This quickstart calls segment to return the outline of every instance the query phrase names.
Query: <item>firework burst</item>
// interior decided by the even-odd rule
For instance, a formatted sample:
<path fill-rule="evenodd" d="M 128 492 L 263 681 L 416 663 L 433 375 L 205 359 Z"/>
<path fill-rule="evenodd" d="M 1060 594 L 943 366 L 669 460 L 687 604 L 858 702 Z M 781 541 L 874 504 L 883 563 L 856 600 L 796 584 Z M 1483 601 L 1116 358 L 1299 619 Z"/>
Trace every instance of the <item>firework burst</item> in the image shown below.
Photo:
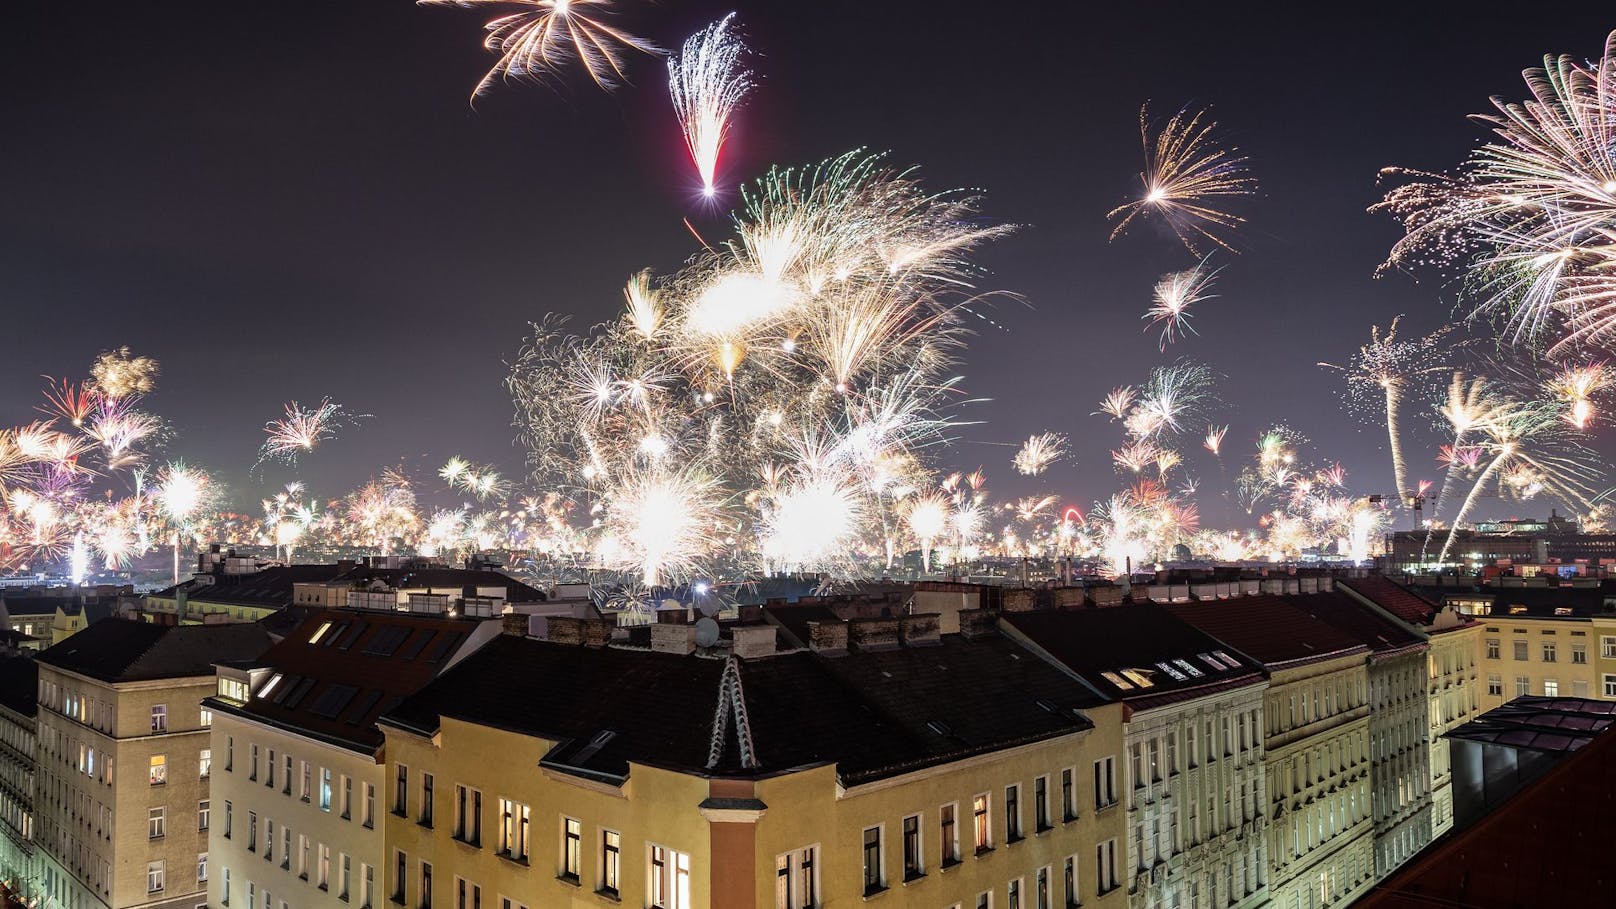
<path fill-rule="evenodd" d="M 1162 326 L 1159 349 L 1165 351 L 1168 345 L 1188 334 L 1196 334 L 1189 323 L 1189 307 L 1217 296 L 1209 292 L 1212 283 L 1220 269 L 1207 270 L 1207 261 L 1204 259 L 1192 269 L 1171 273 L 1160 279 L 1154 287 L 1154 303 L 1142 318 L 1150 321 L 1146 330 L 1159 324 Z"/>
<path fill-rule="evenodd" d="M 369 415 L 352 414 L 328 398 L 322 398 L 319 404 L 312 408 L 306 408 L 296 401 L 285 404 L 285 417 L 265 423 L 267 438 L 260 449 L 258 464 L 275 461 L 294 467 L 299 456 L 313 450 L 319 443 L 335 438 L 340 429 L 354 425 Z"/>
<path fill-rule="evenodd" d="M 669 90 L 691 155 L 702 181 L 704 195 L 710 199 L 716 195 L 715 180 L 721 152 L 730 131 L 732 116 L 752 86 L 751 75 L 739 62 L 746 48 L 730 30 L 733 13 L 687 39 L 680 54 L 669 60 Z"/>
<path fill-rule="evenodd" d="M 1037 476 L 1066 455 L 1066 438 L 1061 434 L 1046 432 L 1031 436 L 1025 441 L 1012 460 L 1012 465 L 1017 472 L 1025 476 Z"/>
<path fill-rule="evenodd" d="M 1220 145 L 1214 137 L 1216 126 L 1203 111 L 1180 110 L 1152 137 L 1147 105 L 1140 111 L 1140 132 L 1146 160 L 1145 170 L 1139 174 L 1143 195 L 1108 212 L 1107 218 L 1122 218 L 1111 233 L 1111 240 L 1124 233 L 1137 216 L 1147 213 L 1158 214 L 1192 253 L 1200 256 L 1206 243 L 1235 251 L 1218 233 L 1236 227 L 1245 220 L 1220 207 L 1228 198 L 1252 195 L 1256 190 L 1256 181 L 1249 173 L 1246 157 Z"/>
<path fill-rule="evenodd" d="M 1402 316 L 1397 316 L 1383 332 L 1379 326 L 1372 326 L 1370 342 L 1362 346 L 1345 367 L 1321 362 L 1322 367 L 1343 373 L 1347 377 L 1349 402 L 1360 402 L 1364 413 L 1378 411 L 1383 414 L 1392 458 L 1395 485 L 1399 498 L 1409 493 L 1399 415 L 1406 391 L 1411 383 L 1447 369 L 1441 360 L 1441 343 L 1450 328 L 1445 327 L 1432 334 L 1409 339 L 1399 338 L 1398 331 Z"/>
<path fill-rule="evenodd" d="M 516 10 L 490 20 L 485 26 L 484 48 L 500 58 L 475 86 L 473 97 L 491 89 L 495 81 L 505 79 L 545 79 L 574 61 L 582 65 L 597 85 L 609 90 L 626 80 L 626 66 L 630 50 L 655 55 L 663 52 L 652 43 L 615 27 L 608 21 L 614 0 L 417 0 L 418 5 Z"/>

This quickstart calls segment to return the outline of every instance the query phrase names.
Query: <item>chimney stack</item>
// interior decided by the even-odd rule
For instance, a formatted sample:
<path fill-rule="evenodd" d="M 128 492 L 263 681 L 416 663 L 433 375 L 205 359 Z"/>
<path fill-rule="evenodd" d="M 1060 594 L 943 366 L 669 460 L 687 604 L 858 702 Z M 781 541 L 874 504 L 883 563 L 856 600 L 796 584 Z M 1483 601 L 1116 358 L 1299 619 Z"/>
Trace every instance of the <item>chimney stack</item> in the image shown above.
<path fill-rule="evenodd" d="M 808 621 L 809 642 L 810 650 L 823 656 L 844 656 L 848 651 L 849 630 L 846 621 Z"/>
<path fill-rule="evenodd" d="M 766 624 L 738 625 L 731 629 L 734 655 L 741 658 L 753 658 L 773 655 L 776 651 L 777 638 L 775 626 Z"/>
<path fill-rule="evenodd" d="M 959 613 L 960 633 L 966 640 L 976 640 L 987 637 L 995 633 L 997 618 L 996 614 L 986 610 L 975 609 L 973 610 L 963 610 Z"/>
<path fill-rule="evenodd" d="M 681 654 L 689 654 L 695 652 L 696 646 L 694 625 L 661 621 L 651 626 L 651 648 L 653 652 Z"/>
<path fill-rule="evenodd" d="M 849 646 L 862 652 L 869 652 L 896 649 L 899 645 L 899 618 L 861 618 L 851 620 L 848 624 L 848 638 Z"/>
<path fill-rule="evenodd" d="M 935 646 L 940 645 L 940 615 L 935 613 L 924 613 L 899 617 L 899 634 L 903 646 L 910 647 Z"/>

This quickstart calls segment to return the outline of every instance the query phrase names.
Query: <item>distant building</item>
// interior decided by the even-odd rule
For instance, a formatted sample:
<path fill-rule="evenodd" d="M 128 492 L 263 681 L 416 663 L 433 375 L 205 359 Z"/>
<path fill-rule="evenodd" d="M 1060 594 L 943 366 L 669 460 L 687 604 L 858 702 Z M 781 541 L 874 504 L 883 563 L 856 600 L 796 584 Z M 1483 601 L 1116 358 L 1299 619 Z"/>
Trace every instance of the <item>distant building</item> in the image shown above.
<path fill-rule="evenodd" d="M 120 909 L 190 909 L 207 900 L 211 713 L 199 704 L 216 686 L 213 662 L 255 658 L 271 643 L 265 630 L 252 624 L 177 627 L 106 618 L 38 655 L 38 791 L 51 794 L 37 802 L 36 842 L 40 852 L 39 891 L 47 905 Z"/>
<path fill-rule="evenodd" d="M 58 643 L 92 623 L 117 613 L 120 600 L 134 598 L 133 586 L 100 585 L 91 587 L 14 587 L 0 591 L 0 616 L 6 629 L 33 638 L 20 644 L 26 649 L 39 651 Z"/>
<path fill-rule="evenodd" d="M 782 650 L 777 625 L 732 623 L 719 644 L 697 644 L 695 627 L 668 620 L 651 626 L 648 648 L 608 644 L 609 622 L 551 619 L 548 641 L 503 635 L 385 714 L 387 898 L 400 905 L 541 907 L 597 903 L 660 907 L 857 905 L 867 900 L 917 905 L 1124 907 L 1127 815 L 1119 786 L 1120 708 L 997 632 L 990 613 L 962 616 L 962 634 L 940 635 L 935 614 L 805 621 L 808 649 Z"/>

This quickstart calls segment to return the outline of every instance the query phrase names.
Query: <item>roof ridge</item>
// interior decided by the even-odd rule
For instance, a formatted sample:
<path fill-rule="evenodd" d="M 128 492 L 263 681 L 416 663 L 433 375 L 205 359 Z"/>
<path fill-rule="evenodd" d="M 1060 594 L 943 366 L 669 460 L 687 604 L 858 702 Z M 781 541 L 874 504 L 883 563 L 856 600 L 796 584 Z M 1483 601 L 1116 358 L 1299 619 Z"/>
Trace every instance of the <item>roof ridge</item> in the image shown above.
<path fill-rule="evenodd" d="M 730 714 L 734 715 L 737 746 L 742 768 L 756 769 L 758 765 L 739 669 L 739 659 L 732 653 L 727 659 L 719 683 L 719 695 L 712 728 L 707 766 L 708 771 L 716 769 L 726 750 Z"/>

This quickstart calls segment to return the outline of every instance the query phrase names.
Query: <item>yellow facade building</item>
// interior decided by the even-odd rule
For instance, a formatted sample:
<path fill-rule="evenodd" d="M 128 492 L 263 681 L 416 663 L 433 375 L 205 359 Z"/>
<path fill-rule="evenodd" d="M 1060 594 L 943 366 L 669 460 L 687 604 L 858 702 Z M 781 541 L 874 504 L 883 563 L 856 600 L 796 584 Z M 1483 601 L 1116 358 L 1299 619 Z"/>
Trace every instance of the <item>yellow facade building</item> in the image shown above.
<path fill-rule="evenodd" d="M 269 645 L 268 635 L 255 625 L 170 627 L 106 618 L 38 655 L 38 843 L 41 859 L 37 882 L 44 905 L 91 909 L 189 909 L 205 901 L 208 876 L 209 781 L 213 764 L 209 738 L 211 715 L 200 703 L 215 687 L 213 661 L 255 657 Z"/>
<path fill-rule="evenodd" d="M 1121 709 L 992 629 L 992 616 L 964 616 L 965 635 L 939 635 L 936 615 L 846 620 L 825 616 L 813 621 L 810 646 L 786 650 L 775 643 L 789 633 L 770 624 L 737 624 L 714 646 L 697 647 L 693 625 L 658 624 L 641 645 L 609 645 L 604 636 L 552 617 L 547 641 L 503 635 L 385 715 L 387 898 L 409 907 L 527 907 L 624 905 L 676 909 L 707 907 L 965 906 L 972 907 L 1125 906 L 1126 817 L 1120 781 Z"/>

